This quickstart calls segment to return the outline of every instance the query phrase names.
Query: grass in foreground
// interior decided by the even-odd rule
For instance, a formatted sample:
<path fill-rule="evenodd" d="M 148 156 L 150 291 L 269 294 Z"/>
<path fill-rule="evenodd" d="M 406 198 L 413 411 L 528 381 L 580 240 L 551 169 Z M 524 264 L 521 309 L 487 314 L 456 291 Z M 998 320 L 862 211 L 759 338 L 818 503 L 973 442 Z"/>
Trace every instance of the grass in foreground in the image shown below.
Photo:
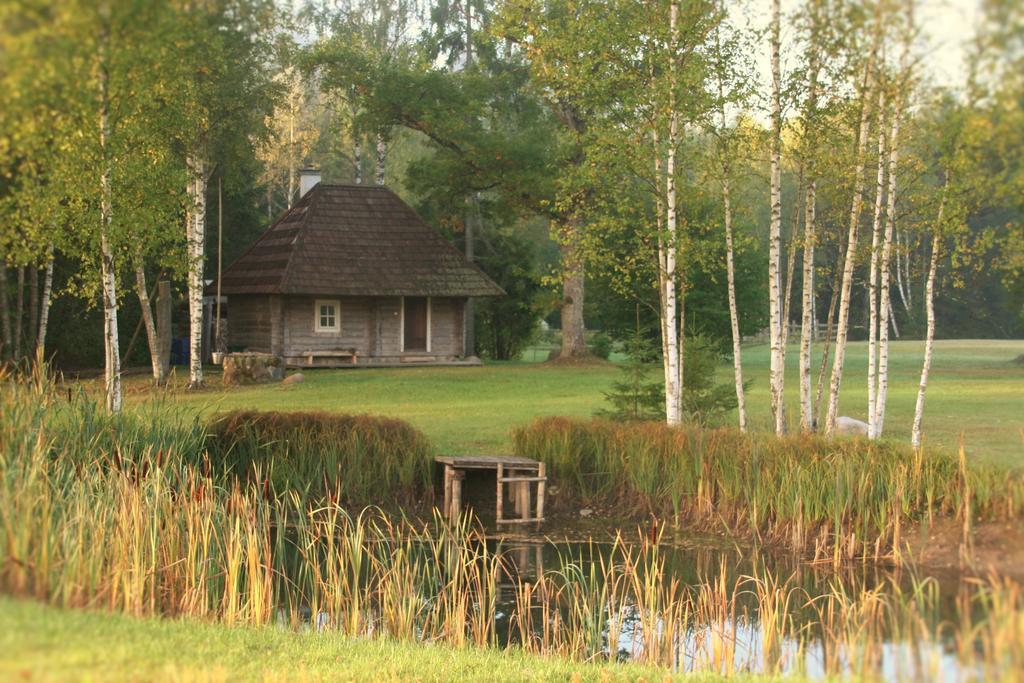
<path fill-rule="evenodd" d="M 193 621 L 138 618 L 95 612 L 62 609 L 0 596 L 0 679 L 43 681 L 87 680 L 106 681 L 215 681 L 238 680 L 288 681 L 346 680 L 372 681 L 546 681 L 550 680 L 647 681 L 679 680 L 666 672 L 632 665 L 571 663 L 566 660 L 528 655 L 520 652 L 417 644 L 385 640 L 347 638 L 335 633 L 298 632 L 271 627 L 256 628 L 230 627 Z M 685 676 L 687 682 L 719 680 L 708 675 Z M 760 676 L 757 681 L 773 680 Z"/>
<path fill-rule="evenodd" d="M 519 362 L 489 364 L 481 368 L 416 368 L 307 371 L 305 383 L 289 387 L 270 385 L 221 390 L 218 377 L 211 374 L 211 391 L 192 393 L 171 389 L 171 398 L 192 414 L 232 410 L 326 411 L 383 415 L 405 419 L 425 433 L 440 451 L 450 453 L 512 452 L 510 430 L 543 416 L 589 417 L 605 404 L 603 394 L 621 374 L 613 363 L 578 367 Z M 1024 367 L 1012 361 L 1024 352 L 1024 341 L 970 341 L 938 340 L 928 390 L 924 425 L 926 444 L 955 452 L 960 433 L 964 434 L 968 455 L 1013 466 L 1024 465 L 1024 417 L 1020 397 L 1024 395 Z M 891 344 L 889 402 L 886 423 L 886 437 L 908 443 L 923 353 L 923 342 L 899 341 Z M 748 409 L 753 429 L 769 429 L 768 373 L 769 357 L 767 345 L 744 348 L 745 377 L 754 381 L 748 393 Z M 863 418 L 866 412 L 866 342 L 849 345 L 841 399 L 841 414 Z M 788 414 L 794 429 L 798 421 L 797 346 L 791 345 L 788 352 L 787 395 Z M 144 376 L 130 381 L 130 400 L 140 401 L 152 395 Z M 731 382 L 731 365 L 719 369 L 720 381 Z M 820 347 L 815 350 L 815 380 L 820 357 Z"/>

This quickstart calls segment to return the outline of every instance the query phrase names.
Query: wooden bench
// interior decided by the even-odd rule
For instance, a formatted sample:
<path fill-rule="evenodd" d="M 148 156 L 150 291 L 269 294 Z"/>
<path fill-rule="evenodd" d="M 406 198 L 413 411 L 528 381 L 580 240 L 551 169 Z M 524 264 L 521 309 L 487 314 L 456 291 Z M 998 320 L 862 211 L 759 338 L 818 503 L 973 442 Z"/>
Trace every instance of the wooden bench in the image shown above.
<path fill-rule="evenodd" d="M 301 356 L 307 358 L 307 362 L 309 366 L 315 366 L 315 358 L 327 358 L 348 359 L 352 365 L 357 364 L 358 354 L 356 349 L 352 348 L 348 349 L 322 350 L 309 350 L 302 353 Z"/>

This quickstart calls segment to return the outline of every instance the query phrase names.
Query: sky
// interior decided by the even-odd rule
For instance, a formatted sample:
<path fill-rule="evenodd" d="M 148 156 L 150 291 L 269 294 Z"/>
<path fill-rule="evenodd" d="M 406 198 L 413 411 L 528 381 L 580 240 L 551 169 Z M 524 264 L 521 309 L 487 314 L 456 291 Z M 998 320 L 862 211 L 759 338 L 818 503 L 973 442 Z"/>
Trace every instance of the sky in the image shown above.
<path fill-rule="evenodd" d="M 965 65 L 966 45 L 974 35 L 977 22 L 981 15 L 980 0 L 916 0 L 916 18 L 922 32 L 920 48 L 925 56 L 923 64 L 934 84 L 938 86 L 962 86 L 966 74 Z M 770 18 L 772 0 L 746 0 L 743 4 L 753 27 L 766 27 Z M 766 83 L 770 81 L 770 67 L 767 40 L 757 58 L 757 65 Z M 794 13 L 801 4 L 801 0 L 782 0 L 783 21 L 786 25 L 785 16 Z M 787 33 L 793 34 L 784 27 L 783 34 L 784 61 L 795 62 L 798 56 L 796 52 L 785 50 Z"/>

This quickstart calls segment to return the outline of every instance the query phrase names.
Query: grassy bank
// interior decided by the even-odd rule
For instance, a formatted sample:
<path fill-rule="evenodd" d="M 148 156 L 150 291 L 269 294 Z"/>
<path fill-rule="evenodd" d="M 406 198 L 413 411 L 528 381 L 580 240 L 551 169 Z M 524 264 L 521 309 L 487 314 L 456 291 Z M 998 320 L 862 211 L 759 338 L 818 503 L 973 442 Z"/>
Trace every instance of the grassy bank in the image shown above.
<path fill-rule="evenodd" d="M 555 680 L 655 682 L 684 679 L 696 683 L 721 679 L 715 675 L 672 676 L 661 670 L 611 663 L 585 664 L 528 655 L 519 651 L 422 645 L 403 641 L 343 638 L 336 633 L 303 633 L 271 627 L 257 628 L 233 627 L 190 621 L 127 617 L 113 614 L 54 608 L 33 602 L 0 597 L 0 679 L 43 681 L 239 681 L 546 681 Z M 771 681 L 769 677 L 740 677 L 740 680 Z"/>
<path fill-rule="evenodd" d="M 405 419 L 424 432 L 441 451 L 453 453 L 511 452 L 510 430 L 541 416 L 589 417 L 604 404 L 603 394 L 620 375 L 614 364 L 579 367 L 549 366 L 542 363 L 493 363 L 480 368 L 422 368 L 309 371 L 305 383 L 291 387 L 263 386 L 221 390 L 216 375 L 211 376 L 212 390 L 196 393 L 184 392 L 181 378 L 168 398 L 192 415 L 230 410 L 322 411 L 375 414 Z M 1024 341 L 940 341 L 936 342 L 936 353 L 928 390 L 924 428 L 927 445 L 954 451 L 963 433 L 969 457 L 1024 467 L 1024 415 L 1020 408 L 1020 396 L 1024 395 L 1024 367 L 1012 361 L 1024 352 Z M 923 352 L 921 342 L 894 341 L 890 354 L 889 408 L 886 423 L 886 436 L 900 442 L 908 442 Z M 744 348 L 745 377 L 754 381 L 749 392 L 748 408 L 753 428 L 764 430 L 769 427 L 768 376 L 768 346 Z M 840 413 L 862 418 L 866 410 L 866 343 L 852 343 L 848 349 Z M 787 390 L 790 418 L 798 418 L 796 360 L 797 346 L 791 346 Z M 145 401 L 153 395 L 144 377 L 132 377 L 129 386 L 129 401 Z M 731 366 L 719 369 L 720 381 L 731 382 Z"/>
<path fill-rule="evenodd" d="M 735 429 L 669 428 L 661 423 L 622 424 L 604 420 L 573 420 L 565 418 L 543 418 L 515 431 L 516 450 L 542 459 L 572 505 L 592 505 L 652 514 L 683 521 L 687 528 L 728 529 L 731 534 L 779 542 L 799 552 L 813 552 L 815 560 L 845 561 L 858 557 L 896 556 L 902 548 L 901 532 L 912 523 L 955 517 L 970 523 L 979 519 L 1014 520 L 1024 515 L 1024 475 L 1009 474 L 1000 466 L 959 458 L 947 452 L 859 440 L 801 436 L 779 438 L 767 433 L 743 434 Z"/>

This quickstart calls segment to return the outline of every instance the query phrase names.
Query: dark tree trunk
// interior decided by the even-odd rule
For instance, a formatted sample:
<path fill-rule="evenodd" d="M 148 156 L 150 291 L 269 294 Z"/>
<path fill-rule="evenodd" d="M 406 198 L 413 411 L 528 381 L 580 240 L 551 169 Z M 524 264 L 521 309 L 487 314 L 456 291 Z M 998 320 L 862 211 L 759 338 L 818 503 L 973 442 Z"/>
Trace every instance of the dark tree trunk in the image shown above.
<path fill-rule="evenodd" d="M 561 316 L 562 338 L 561 348 L 557 356 L 558 359 L 570 359 L 583 358 L 589 355 L 585 338 L 585 329 L 583 316 L 584 298 L 584 267 L 576 244 L 579 227 L 579 219 L 573 218 L 568 221 L 561 248 L 563 279 L 563 295 L 561 305 Z"/>
<path fill-rule="evenodd" d="M 28 276 L 28 325 L 25 335 L 25 346 L 26 354 L 31 355 L 36 345 L 39 316 L 39 272 L 36 266 L 32 265 L 29 269 Z"/>
<path fill-rule="evenodd" d="M 11 326 L 9 307 L 9 301 L 7 287 L 7 265 L 0 259 L 0 348 L 0 361 L 5 360 L 10 357 L 12 349 Z"/>
<path fill-rule="evenodd" d="M 13 335 L 13 353 L 15 360 L 20 359 L 22 348 L 24 320 L 24 313 L 25 303 L 24 299 L 25 291 L 25 267 L 21 266 L 17 270 L 16 300 L 15 305 L 15 315 Z"/>

